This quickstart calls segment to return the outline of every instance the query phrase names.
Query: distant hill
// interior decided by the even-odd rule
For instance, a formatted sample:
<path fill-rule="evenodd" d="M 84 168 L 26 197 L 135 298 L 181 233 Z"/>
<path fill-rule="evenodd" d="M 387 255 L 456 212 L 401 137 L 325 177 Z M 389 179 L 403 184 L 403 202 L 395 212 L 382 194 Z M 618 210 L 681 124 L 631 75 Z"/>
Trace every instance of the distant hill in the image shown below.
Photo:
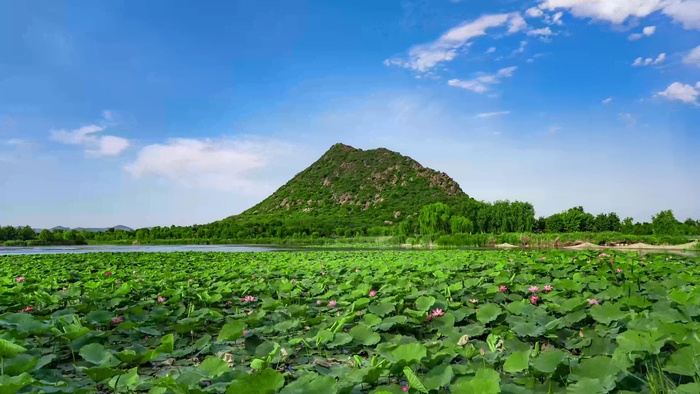
<path fill-rule="evenodd" d="M 437 201 L 456 206 L 469 198 L 455 181 L 445 173 L 425 167 L 410 157 L 382 148 L 364 151 L 339 143 L 334 145 L 318 160 L 257 205 L 229 219 L 276 218 L 280 219 L 325 217 L 365 219 L 372 222 L 399 221 L 407 216 L 416 214 L 424 206 Z"/>
<path fill-rule="evenodd" d="M 56 226 L 48 230 L 52 231 L 59 230 L 66 231 L 75 230 L 79 232 L 83 231 L 96 232 L 104 232 L 113 227 L 98 228 L 86 228 L 80 227 L 72 228 L 61 226 Z M 123 225 L 113 226 L 114 230 L 135 231 L 131 228 Z M 39 234 L 43 229 L 37 228 L 32 229 Z"/>

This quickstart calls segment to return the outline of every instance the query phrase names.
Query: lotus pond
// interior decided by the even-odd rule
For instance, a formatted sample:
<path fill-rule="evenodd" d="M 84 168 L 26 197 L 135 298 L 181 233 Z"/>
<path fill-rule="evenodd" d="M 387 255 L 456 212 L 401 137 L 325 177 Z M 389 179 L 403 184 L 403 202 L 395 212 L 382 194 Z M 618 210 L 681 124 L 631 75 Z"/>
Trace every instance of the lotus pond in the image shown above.
<path fill-rule="evenodd" d="M 581 393 L 700 393 L 700 298 L 698 261 L 689 258 L 604 251 L 553 252 L 491 251 L 208 253 L 105 253 L 53 255 L 0 256 L 0 394 L 26 393 L 147 392 L 155 394 L 222 393 L 292 394 L 389 393 Z"/>

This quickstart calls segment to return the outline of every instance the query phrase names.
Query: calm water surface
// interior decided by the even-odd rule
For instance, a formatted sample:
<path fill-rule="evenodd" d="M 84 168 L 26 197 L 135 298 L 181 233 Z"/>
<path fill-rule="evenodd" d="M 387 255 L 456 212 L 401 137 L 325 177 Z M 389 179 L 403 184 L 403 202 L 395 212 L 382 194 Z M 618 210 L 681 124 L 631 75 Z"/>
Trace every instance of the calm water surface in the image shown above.
<path fill-rule="evenodd" d="M 325 248 L 282 246 L 242 245 L 144 245 L 128 246 L 106 245 L 86 245 L 84 246 L 50 246 L 28 247 L 0 247 L 0 255 L 54 254 L 72 253 L 121 252 L 188 252 L 192 251 L 207 252 L 270 252 L 293 251 L 368 251 L 372 250 L 415 251 L 427 251 L 431 249 L 416 249 L 394 248 L 372 249 L 363 248 L 361 249 L 344 247 L 338 248 Z M 643 255 L 649 253 L 665 253 L 681 255 L 688 257 L 696 257 L 700 253 L 694 252 L 671 250 L 641 250 L 637 253 Z M 460 248 L 451 250 L 470 250 L 479 251 L 495 250 L 499 248 Z M 576 250 L 572 249 L 562 248 L 562 250 Z"/>

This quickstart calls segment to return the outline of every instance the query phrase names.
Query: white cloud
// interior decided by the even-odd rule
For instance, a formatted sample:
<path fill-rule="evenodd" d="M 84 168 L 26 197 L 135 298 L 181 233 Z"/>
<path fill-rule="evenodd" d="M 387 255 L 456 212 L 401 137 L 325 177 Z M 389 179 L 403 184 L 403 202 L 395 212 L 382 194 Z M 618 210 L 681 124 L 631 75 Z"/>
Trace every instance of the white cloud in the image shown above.
<path fill-rule="evenodd" d="M 611 97 L 608 98 L 602 101 L 602 103 L 607 104 L 613 101 L 613 98 Z"/>
<path fill-rule="evenodd" d="M 50 139 L 63 144 L 76 145 L 84 145 L 86 148 L 86 154 L 93 157 L 98 157 L 117 156 L 129 146 L 129 141 L 123 138 L 107 135 L 101 136 L 94 135 L 106 129 L 104 127 L 93 125 L 88 125 L 75 130 L 69 131 L 63 129 L 59 130 L 50 130 Z"/>
<path fill-rule="evenodd" d="M 294 148 L 289 144 L 272 140 L 266 140 L 251 137 L 247 139 L 232 140 L 226 139 L 217 140 L 211 139 L 173 139 L 164 144 L 155 144 L 144 147 L 138 154 L 136 161 L 127 166 L 126 170 L 135 178 L 151 175 L 188 187 L 222 190 L 237 190 L 246 193 L 258 193 L 261 186 L 254 175 L 258 171 L 263 169 L 279 158 L 293 154 Z"/>
<path fill-rule="evenodd" d="M 418 71 L 425 72 L 440 63 L 453 60 L 458 54 L 459 50 L 468 45 L 468 41 L 473 38 L 485 35 L 487 30 L 509 23 L 508 35 L 524 29 L 528 26 L 518 12 L 508 14 L 499 14 L 485 15 L 473 21 L 467 22 L 449 30 L 434 42 L 413 46 L 409 51 L 407 59 L 395 58 L 385 60 L 384 64 L 388 66 L 394 65 Z"/>
<path fill-rule="evenodd" d="M 700 45 L 690 51 L 687 55 L 683 57 L 683 62 L 689 64 L 695 64 L 700 67 Z"/>
<path fill-rule="evenodd" d="M 627 38 L 632 41 L 641 39 L 645 36 L 649 36 L 653 35 L 657 27 L 653 26 L 648 26 L 644 28 L 642 33 L 638 33 L 632 34 Z"/>
<path fill-rule="evenodd" d="M 96 157 L 114 157 L 118 155 L 129 147 L 129 140 L 119 137 L 106 135 L 100 138 L 97 143 L 97 149 L 89 149 L 85 151 L 89 156 Z"/>
<path fill-rule="evenodd" d="M 59 130 L 50 130 L 50 139 L 65 144 L 71 144 L 76 145 L 83 144 L 94 141 L 95 137 L 90 134 L 92 134 L 103 131 L 104 127 L 93 125 L 88 125 L 72 131 L 68 131 L 63 129 Z"/>
<path fill-rule="evenodd" d="M 700 82 L 697 82 L 695 86 L 697 89 L 700 89 Z"/>
<path fill-rule="evenodd" d="M 635 67 L 654 65 L 657 65 L 665 61 L 666 55 L 665 53 L 661 53 L 656 59 L 648 58 L 644 59 L 641 57 L 639 57 L 633 62 L 632 66 Z"/>
<path fill-rule="evenodd" d="M 483 93 L 489 90 L 491 85 L 500 83 L 502 78 L 508 77 L 512 76 L 517 67 L 509 67 L 507 68 L 501 69 L 495 74 L 483 74 L 472 80 L 463 81 L 458 79 L 453 79 L 448 81 L 448 85 L 458 87 L 476 92 L 477 93 Z"/>
<path fill-rule="evenodd" d="M 568 9 L 571 14 L 581 18 L 589 18 L 608 21 L 617 24 L 621 24 L 630 17 L 643 18 L 655 12 L 660 11 L 669 16 L 676 22 L 682 23 L 685 29 L 700 29 L 700 0 L 544 0 L 538 7 L 551 11 L 562 8 Z"/>
<path fill-rule="evenodd" d="M 496 112 L 484 113 L 478 114 L 477 117 L 482 118 L 492 118 L 490 117 L 505 115 L 510 113 L 510 111 L 499 111 L 501 112 Z"/>
<path fill-rule="evenodd" d="M 102 117 L 106 120 L 112 120 L 113 116 L 112 112 L 108 110 L 106 110 L 102 112 Z"/>
<path fill-rule="evenodd" d="M 487 54 L 492 53 L 496 51 L 496 48 L 494 47 L 490 47 L 485 53 Z"/>
<path fill-rule="evenodd" d="M 664 92 L 658 92 L 658 95 L 665 97 L 670 100 L 678 100 L 687 103 L 698 104 L 697 99 L 700 94 L 700 91 L 696 90 L 693 86 L 684 84 L 680 82 L 673 82 Z M 700 88 L 700 82 L 696 87 Z"/>
<path fill-rule="evenodd" d="M 513 50 L 512 55 L 516 55 L 516 54 L 524 52 L 525 48 L 525 46 L 529 43 L 526 41 L 521 41 L 520 44 L 519 48 L 515 50 Z"/>
<path fill-rule="evenodd" d="M 557 125 L 550 127 L 550 133 L 556 133 L 562 129 L 562 127 Z"/>
<path fill-rule="evenodd" d="M 559 26 L 563 25 L 563 21 L 561 21 L 562 15 L 563 17 L 563 12 L 558 12 L 551 16 L 547 15 L 545 15 L 544 20 L 545 23 L 552 25 L 559 25 Z"/>
<path fill-rule="evenodd" d="M 696 29 L 700 30 L 700 0 L 687 0 L 689 1 L 676 2 L 664 8 L 663 13 L 673 18 L 677 22 L 681 23 L 685 29 Z"/>
<path fill-rule="evenodd" d="M 549 36 L 554 34 L 549 27 L 539 29 L 531 30 L 526 33 L 527 35 L 536 36 Z"/>
<path fill-rule="evenodd" d="M 529 63 L 534 63 L 534 59 L 530 58 L 529 60 L 528 58 L 526 62 Z"/>
<path fill-rule="evenodd" d="M 544 15 L 543 11 L 536 7 L 531 7 L 525 12 L 526 16 L 535 18 L 536 17 L 540 17 Z"/>
<path fill-rule="evenodd" d="M 19 139 L 13 138 L 15 139 L 11 139 L 4 141 L 4 144 L 9 145 L 15 146 L 22 147 L 30 146 L 34 144 L 32 141 L 22 140 L 24 139 Z"/>

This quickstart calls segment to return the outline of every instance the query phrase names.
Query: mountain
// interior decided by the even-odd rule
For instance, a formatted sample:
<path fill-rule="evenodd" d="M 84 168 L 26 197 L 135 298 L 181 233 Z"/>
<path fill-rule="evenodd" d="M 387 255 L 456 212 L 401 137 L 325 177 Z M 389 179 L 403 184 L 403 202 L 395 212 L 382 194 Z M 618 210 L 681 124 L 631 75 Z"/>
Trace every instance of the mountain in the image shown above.
<path fill-rule="evenodd" d="M 453 206 L 465 200 L 470 200 L 457 183 L 445 173 L 425 167 L 413 159 L 383 148 L 363 150 L 339 143 L 334 145 L 313 164 L 298 174 L 263 201 L 231 219 L 262 218 L 275 218 L 280 219 L 326 217 L 362 219 L 367 222 L 390 222 L 399 221 L 410 215 L 415 215 L 425 205 L 439 201 Z"/>

